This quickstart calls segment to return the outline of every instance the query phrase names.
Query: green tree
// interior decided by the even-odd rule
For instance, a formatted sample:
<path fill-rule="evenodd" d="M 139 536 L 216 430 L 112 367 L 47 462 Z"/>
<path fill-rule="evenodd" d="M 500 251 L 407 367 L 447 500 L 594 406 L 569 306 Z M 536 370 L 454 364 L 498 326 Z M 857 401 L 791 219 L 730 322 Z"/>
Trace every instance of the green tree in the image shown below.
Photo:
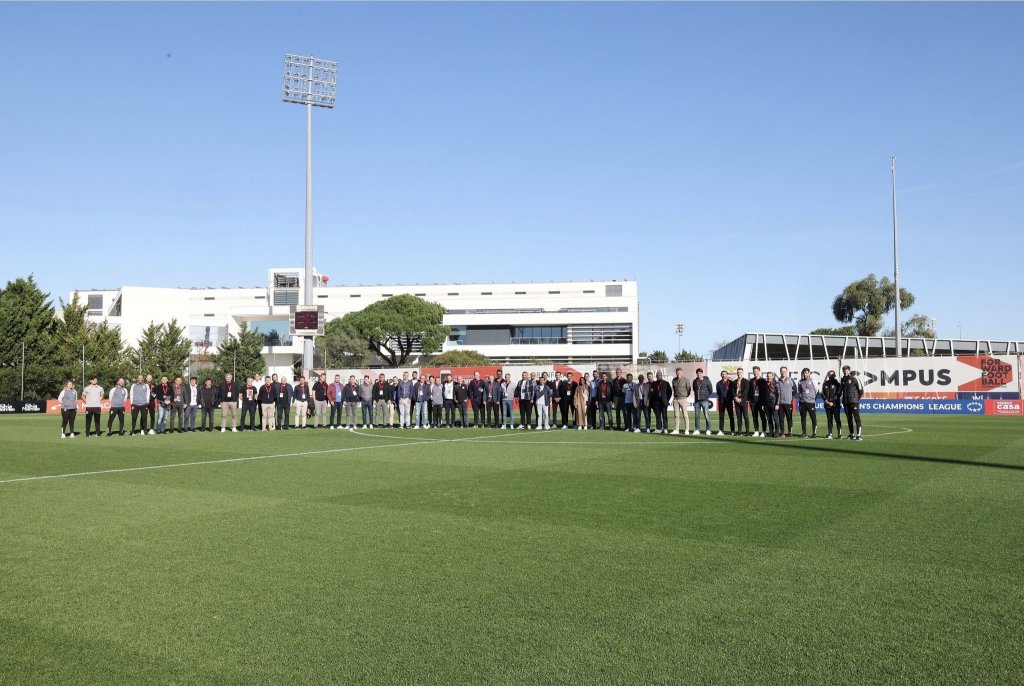
<path fill-rule="evenodd" d="M 232 334 L 221 341 L 216 352 L 209 356 L 213 366 L 215 378 L 221 378 L 226 373 L 233 373 L 237 379 L 247 378 L 257 374 L 261 375 L 266 367 L 262 352 L 265 337 L 259 332 L 249 328 L 247 323 L 243 322 L 238 334 Z"/>
<path fill-rule="evenodd" d="M 75 293 L 70 302 L 66 303 L 61 299 L 62 312 L 57 321 L 56 330 L 56 337 L 57 341 L 53 363 L 60 371 L 62 379 L 71 379 L 80 384 L 84 383 L 82 376 L 88 372 L 83 366 L 86 339 L 88 335 L 88 329 L 86 323 L 87 308 Z"/>
<path fill-rule="evenodd" d="M 22 342 L 25 349 L 25 399 L 43 399 L 53 396 L 58 392 L 62 380 L 60 371 L 54 364 L 57 322 L 49 294 L 41 291 L 33 276 L 21 277 L 7 283 L 0 291 L 0 340 L 4 344 L 0 356 L 0 399 L 8 400 L 19 399 L 21 392 L 21 378 Z"/>
<path fill-rule="evenodd" d="M 667 363 L 669 359 L 666 352 L 662 350 L 654 350 L 651 354 L 649 360 L 652 363 Z"/>
<path fill-rule="evenodd" d="M 366 338 L 361 337 L 351 322 L 351 318 L 355 313 L 350 313 L 344 317 L 332 319 L 325 325 L 324 334 L 317 342 L 317 346 L 324 358 L 324 366 L 330 365 L 334 368 L 359 368 L 369 363 L 372 351 Z"/>
<path fill-rule="evenodd" d="M 901 332 L 903 337 L 922 338 L 935 339 L 936 335 L 932 320 L 927 315 L 921 314 L 916 314 L 901 322 Z M 895 327 L 889 327 L 883 331 L 882 335 L 888 337 L 895 337 Z"/>
<path fill-rule="evenodd" d="M 810 332 L 810 335 L 828 335 L 851 336 L 857 335 L 857 328 L 851 324 L 847 326 L 837 327 L 822 327 L 815 329 Z"/>
<path fill-rule="evenodd" d="M 677 352 L 673 359 L 673 362 L 695 362 L 702 361 L 702 356 L 684 349 L 679 352 Z"/>
<path fill-rule="evenodd" d="M 444 367 L 485 366 L 494 365 L 493 361 L 486 356 L 478 352 L 471 350 L 449 350 L 431 359 L 429 363 L 431 366 Z"/>
<path fill-rule="evenodd" d="M 175 318 L 169 322 L 160 324 L 152 322 L 144 329 L 136 347 L 129 350 L 128 356 L 133 369 L 138 369 L 145 374 L 153 374 L 154 378 L 165 376 L 172 378 L 185 374 L 192 343 L 184 334 L 185 328 L 178 324 Z"/>
<path fill-rule="evenodd" d="M 449 328 L 443 325 L 444 308 L 440 305 L 409 294 L 402 294 L 371 304 L 359 312 L 351 313 L 344 318 L 381 358 L 393 366 L 401 366 L 412 355 L 414 342 L 419 341 L 423 352 L 429 354 L 439 349 L 449 333 Z"/>
<path fill-rule="evenodd" d="M 89 324 L 86 342 L 86 366 L 88 374 L 97 376 L 104 387 L 108 388 L 116 382 L 117 378 L 123 376 L 127 379 L 131 379 L 133 368 L 119 330 L 111 326 L 104 320 L 99 324 Z"/>
<path fill-rule="evenodd" d="M 883 328 L 886 314 L 895 308 L 896 300 L 895 284 L 886 277 L 879 279 L 872 273 L 866 277 L 850 284 L 833 300 L 832 311 L 837 321 L 848 324 L 853 323 L 859 336 L 874 336 Z M 900 288 L 900 303 L 902 309 L 908 309 L 913 305 L 915 298 L 908 290 Z"/>

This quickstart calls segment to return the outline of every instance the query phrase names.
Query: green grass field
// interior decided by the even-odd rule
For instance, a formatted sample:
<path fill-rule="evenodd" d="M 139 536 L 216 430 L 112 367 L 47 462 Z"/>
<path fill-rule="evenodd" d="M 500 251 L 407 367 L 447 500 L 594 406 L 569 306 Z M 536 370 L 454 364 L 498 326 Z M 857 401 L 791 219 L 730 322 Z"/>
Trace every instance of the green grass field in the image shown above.
<path fill-rule="evenodd" d="M 56 417 L 0 418 L 0 684 L 118 683 L 615 684 L 700 683 L 1021 684 L 1024 666 L 1024 423 L 1018 418 L 866 416 L 864 442 L 699 438 L 570 431 L 318 431 L 59 440 Z"/>

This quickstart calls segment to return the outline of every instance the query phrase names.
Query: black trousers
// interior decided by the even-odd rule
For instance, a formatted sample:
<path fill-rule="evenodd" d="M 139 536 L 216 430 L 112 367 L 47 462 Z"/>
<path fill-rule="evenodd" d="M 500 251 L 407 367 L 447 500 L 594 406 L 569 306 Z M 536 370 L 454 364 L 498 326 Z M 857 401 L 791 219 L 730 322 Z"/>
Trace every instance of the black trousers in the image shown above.
<path fill-rule="evenodd" d="M 146 405 L 132 405 L 131 413 L 132 421 L 132 433 L 136 433 L 137 421 L 141 415 L 141 428 L 143 432 L 147 431 L 148 424 L 149 410 Z"/>
<path fill-rule="evenodd" d="M 562 421 L 561 422 L 561 426 L 568 426 L 570 421 L 569 416 L 571 404 L 568 398 L 563 398 L 558 401 L 558 408 L 561 414 Z"/>
<path fill-rule="evenodd" d="M 809 414 L 811 422 L 812 430 L 812 434 L 816 434 L 817 421 L 816 414 L 816 408 L 814 403 L 801 401 L 799 404 L 799 408 L 801 421 L 801 432 L 805 435 L 807 434 L 806 425 L 806 420 Z"/>
<path fill-rule="evenodd" d="M 856 427 L 857 433 L 859 434 L 862 428 L 859 410 L 859 402 L 848 402 L 843 404 L 847 418 L 849 434 L 854 436 L 854 428 Z"/>
<path fill-rule="evenodd" d="M 623 424 L 622 419 L 624 404 L 624 398 L 620 396 L 615 396 L 617 397 L 613 400 L 615 420 L 615 429 L 621 429 Z M 610 416 L 609 418 L 609 424 L 610 422 Z"/>
<path fill-rule="evenodd" d="M 735 419 L 732 401 L 725 403 L 720 403 L 718 414 L 718 428 L 719 432 L 724 432 L 724 420 L 727 413 L 729 420 L 730 433 L 735 433 Z"/>
<path fill-rule="evenodd" d="M 487 417 L 486 418 L 485 424 L 493 428 L 500 426 L 501 420 L 501 402 L 496 403 L 489 401 L 485 407 Z"/>
<path fill-rule="evenodd" d="M 760 432 L 759 426 L 763 426 L 763 419 L 764 417 L 763 410 L 758 400 L 751 401 L 750 408 L 753 430 L 756 434 Z"/>
<path fill-rule="evenodd" d="M 257 422 L 257 403 L 253 402 L 243 401 L 242 406 L 239 427 L 243 429 L 247 428 L 252 430 L 256 429 L 259 425 Z M 246 417 L 248 413 L 250 420 L 248 426 L 246 423 Z"/>
<path fill-rule="evenodd" d="M 770 436 L 774 436 L 782 433 L 780 427 L 779 416 L 777 411 L 774 406 L 770 406 L 764 405 L 761 409 L 763 413 L 761 418 L 762 420 L 762 431 Z"/>
<path fill-rule="evenodd" d="M 735 404 L 736 419 L 737 425 L 737 431 L 741 433 L 750 433 L 750 417 L 746 401 L 740 401 Z"/>
<path fill-rule="evenodd" d="M 154 403 L 155 402 L 151 400 L 147 407 L 148 419 L 148 426 L 155 428 L 156 424 L 156 408 Z M 145 418 L 143 420 L 143 427 L 147 426 L 146 425 Z"/>
<path fill-rule="evenodd" d="M 473 416 L 473 424 L 477 427 L 481 427 L 486 420 L 486 412 L 482 403 L 474 401 L 472 410 Z"/>
<path fill-rule="evenodd" d="M 86 436 L 90 435 L 90 429 L 93 424 L 95 424 L 95 433 L 100 436 L 101 430 L 101 425 L 100 408 L 86 408 Z"/>
<path fill-rule="evenodd" d="M 431 404 L 430 408 L 432 421 L 432 426 L 437 427 L 441 427 L 442 416 L 442 412 L 443 404 Z"/>
<path fill-rule="evenodd" d="M 793 417 L 793 411 L 792 402 L 787 403 L 780 403 L 778 413 L 779 429 L 779 433 L 792 434 Z"/>
<path fill-rule="evenodd" d="M 213 430 L 214 426 L 214 422 L 213 418 L 214 408 L 205 406 L 201 408 L 201 423 L 200 428 L 204 431 L 207 427 L 207 421 L 209 421 L 209 429 Z"/>
<path fill-rule="evenodd" d="M 520 399 L 519 402 L 520 425 L 530 427 L 531 411 L 531 403 L 527 400 Z"/>
<path fill-rule="evenodd" d="M 276 429 L 288 429 L 290 424 L 290 404 L 278 404 L 276 410 Z"/>
<path fill-rule="evenodd" d="M 588 413 L 588 427 L 592 428 L 596 428 L 597 420 L 597 400 L 592 399 L 588 401 L 587 415 Z"/>
<path fill-rule="evenodd" d="M 74 426 L 77 413 L 77 409 L 72 409 L 68 410 L 62 409 L 61 413 L 62 419 L 62 433 L 69 433 L 74 434 Z M 68 431 L 69 427 L 71 431 Z"/>
<path fill-rule="evenodd" d="M 110 433 L 115 417 L 117 417 L 119 424 L 119 433 L 123 433 L 124 429 L 125 410 L 123 407 L 117 408 L 112 407 L 109 412 L 107 425 L 108 433 Z"/>
<path fill-rule="evenodd" d="M 467 401 L 462 401 L 457 403 L 457 408 L 459 416 L 460 426 L 464 428 L 467 426 Z"/>

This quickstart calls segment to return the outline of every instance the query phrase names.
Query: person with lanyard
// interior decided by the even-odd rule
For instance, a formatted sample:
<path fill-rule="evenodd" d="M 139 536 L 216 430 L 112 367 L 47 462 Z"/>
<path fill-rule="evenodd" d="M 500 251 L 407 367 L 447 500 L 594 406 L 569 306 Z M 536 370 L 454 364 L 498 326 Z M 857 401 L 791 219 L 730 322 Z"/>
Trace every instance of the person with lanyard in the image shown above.
<path fill-rule="evenodd" d="M 534 404 L 537 411 L 537 417 L 536 430 L 550 430 L 550 411 L 553 395 L 552 389 L 548 383 L 548 378 L 545 371 L 542 375 L 539 384 L 536 385 L 535 390 Z"/>
<path fill-rule="evenodd" d="M 430 425 L 428 408 L 431 390 L 426 376 L 422 376 L 419 381 L 414 384 L 414 394 L 415 412 L 413 422 L 413 430 L 428 429 Z"/>
<path fill-rule="evenodd" d="M 237 419 L 236 414 L 238 409 L 239 395 L 233 380 L 233 373 L 225 373 L 224 380 L 218 387 L 217 401 L 220 407 L 220 415 L 221 423 L 220 432 L 224 433 L 229 425 L 232 432 L 237 431 L 236 426 Z"/>
<path fill-rule="evenodd" d="M 306 429 L 307 425 L 308 405 L 310 397 L 310 390 L 305 375 L 299 377 L 294 387 L 292 396 L 295 413 L 295 427 L 301 429 Z"/>
<path fill-rule="evenodd" d="M 452 428 L 454 424 L 455 384 L 451 373 L 443 376 L 442 391 L 444 415 L 444 420 L 446 428 Z"/>
<path fill-rule="evenodd" d="M 833 439 L 833 421 L 836 428 L 836 439 L 842 439 L 842 423 L 840 414 L 841 392 L 841 384 L 836 378 L 836 374 L 834 370 L 829 370 L 826 375 L 826 379 L 821 388 L 821 395 L 823 400 L 827 423 L 827 427 L 828 433 L 826 438 Z"/>
<path fill-rule="evenodd" d="M 159 383 L 154 390 L 154 395 L 157 406 L 156 434 L 162 434 L 165 432 L 172 402 L 173 402 L 175 397 L 167 376 L 162 376 Z"/>
<path fill-rule="evenodd" d="M 671 399 L 672 392 L 670 383 L 664 379 L 661 371 L 659 370 L 654 381 L 651 385 L 649 391 L 649 397 L 651 408 L 655 416 L 655 426 L 656 432 L 663 434 L 668 434 L 668 423 L 667 412 Z"/>
<path fill-rule="evenodd" d="M 107 436 L 113 436 L 112 428 L 115 417 L 119 420 L 119 426 L 118 435 L 124 436 L 125 411 L 128 400 L 128 392 L 126 388 L 126 381 L 123 377 L 119 377 L 115 385 L 110 389 L 109 396 L 110 408 L 108 416 L 107 429 Z"/>
<path fill-rule="evenodd" d="M 574 376 L 573 372 L 567 372 L 561 383 L 559 391 L 559 410 L 561 414 L 561 427 L 563 431 L 569 428 L 570 418 L 574 426 L 578 426 L 578 417 L 573 399 L 576 391 L 577 384 L 574 380 Z"/>
<path fill-rule="evenodd" d="M 486 390 L 479 371 L 475 371 L 471 380 L 469 381 L 468 388 L 469 399 L 472 406 L 473 424 L 476 428 L 481 428 L 485 420 L 485 408 Z"/>
<path fill-rule="evenodd" d="M 432 374 L 429 378 L 430 388 L 430 426 L 434 428 L 440 428 L 442 425 L 442 412 L 444 405 L 444 401 L 443 376 L 436 379 Z"/>
<path fill-rule="evenodd" d="M 615 378 L 611 380 L 612 392 L 611 402 L 614 409 L 615 423 L 615 429 L 620 431 L 623 427 L 624 401 L 624 388 L 626 380 L 622 375 L 622 368 L 615 368 Z M 609 424 L 611 417 L 609 414 Z"/>
<path fill-rule="evenodd" d="M 635 404 L 636 398 L 635 387 L 632 373 L 627 373 L 625 384 L 622 384 L 622 411 L 624 415 L 624 430 L 629 433 L 633 432 L 635 424 Z"/>
<path fill-rule="evenodd" d="M 601 382 L 601 373 L 596 369 L 594 369 L 590 378 L 590 387 L 589 404 L 587 409 L 588 413 L 588 425 L 591 430 L 598 430 L 598 389 Z"/>
<path fill-rule="evenodd" d="M 501 422 L 500 427 L 502 430 L 506 429 L 514 429 L 515 425 L 514 415 L 515 393 L 515 389 L 511 379 L 511 373 L 505 373 L 499 384 L 501 396 Z"/>
<path fill-rule="evenodd" d="M 154 435 L 157 422 L 157 410 L 159 402 L 156 396 L 156 385 L 152 374 L 147 374 L 145 380 L 150 389 L 150 401 L 148 407 L 149 435 Z"/>
<path fill-rule="evenodd" d="M 534 395 L 534 383 L 529 377 L 528 373 L 524 371 L 520 380 L 515 387 L 515 396 L 518 402 L 520 418 L 520 424 L 518 428 L 521 430 L 528 430 L 531 416 L 531 407 Z"/>
<path fill-rule="evenodd" d="M 745 377 L 743 368 L 737 368 L 736 373 L 737 377 L 734 384 L 734 388 L 733 401 L 735 409 L 737 426 L 737 432 L 741 435 L 749 435 L 750 431 L 750 420 L 748 408 L 748 400 L 750 393 L 750 381 Z"/>
<path fill-rule="evenodd" d="M 764 432 L 767 428 L 767 420 L 763 401 L 761 395 L 765 380 L 762 378 L 760 366 L 752 366 L 752 373 L 753 377 L 750 382 L 750 391 L 749 398 L 751 410 L 754 437 L 766 437 Z"/>
<path fill-rule="evenodd" d="M 769 438 L 778 438 L 782 437 L 778 414 L 779 406 L 779 400 L 778 385 L 776 381 L 774 372 L 767 372 L 761 388 L 761 398 L 765 411 L 765 428 Z"/>
<path fill-rule="evenodd" d="M 74 425 L 78 407 L 78 395 L 74 386 L 74 382 L 69 380 L 59 394 L 57 399 L 61 410 L 61 438 L 75 438 Z"/>
<path fill-rule="evenodd" d="M 788 437 L 792 437 L 793 413 L 793 404 L 797 394 L 797 385 L 794 379 L 789 376 L 789 369 L 784 366 L 780 368 L 780 375 L 777 382 L 779 396 L 778 400 L 779 428 L 779 433 Z"/>
<path fill-rule="evenodd" d="M 381 373 L 374 385 L 372 393 L 372 398 L 374 405 L 374 415 L 372 423 L 375 427 L 380 428 L 384 426 L 387 418 L 387 404 L 391 391 L 385 377 L 385 374 Z"/>
<path fill-rule="evenodd" d="M 260 417 L 260 423 L 261 431 L 275 431 L 276 405 L 275 393 L 272 380 L 270 376 L 265 376 L 263 385 L 259 389 L 257 397 L 257 401 L 262 410 Z"/>
<path fill-rule="evenodd" d="M 496 377 L 488 375 L 485 381 L 485 425 L 491 428 L 497 429 L 501 426 L 502 412 L 502 399 L 501 376 Z"/>
<path fill-rule="evenodd" d="M 413 383 L 409 378 L 409 372 L 403 372 L 402 379 L 398 384 L 396 396 L 399 409 L 399 424 L 400 428 L 407 429 L 411 427 L 411 412 L 414 393 L 414 387 Z"/>
<path fill-rule="evenodd" d="M 137 421 L 141 416 L 141 435 L 147 435 L 148 419 L 148 410 L 151 404 L 151 392 L 150 385 L 146 383 L 142 374 L 139 374 L 135 383 L 131 386 L 129 394 L 130 398 L 132 423 L 131 436 L 137 435 Z"/>
<path fill-rule="evenodd" d="M 816 413 L 816 401 L 819 393 L 815 381 L 811 377 L 811 373 L 810 369 L 805 367 L 801 371 L 801 378 L 798 384 L 798 398 L 801 422 L 802 438 L 808 438 L 806 423 L 807 416 L 810 416 L 812 432 L 810 438 L 816 438 L 816 428 L 817 424 Z"/>
<path fill-rule="evenodd" d="M 393 418 L 397 407 L 398 395 L 398 390 L 399 380 L 397 376 L 393 376 L 390 383 L 388 400 L 387 405 L 387 428 L 393 428 L 394 426 Z"/>
<path fill-rule="evenodd" d="M 655 382 L 654 374 L 648 370 L 643 385 L 644 404 L 641 409 L 644 419 L 644 427 L 647 433 L 652 433 L 651 420 L 652 409 L 651 404 L 652 397 L 651 390 Z M 687 427 L 688 425 L 688 416 L 687 418 Z M 687 384 L 689 383 L 687 379 Z"/>
<path fill-rule="evenodd" d="M 362 384 L 360 384 L 359 389 L 361 417 L 361 428 L 373 428 L 373 384 L 369 375 L 367 373 L 363 378 Z"/>
<path fill-rule="evenodd" d="M 104 394 L 104 389 L 98 385 L 96 376 L 91 376 L 88 385 L 84 387 L 82 394 L 82 398 L 85 404 L 86 416 L 86 426 L 85 437 L 89 437 L 94 434 L 90 430 L 92 424 L 95 424 L 94 436 L 101 436 L 101 418 L 102 402 Z"/>
<path fill-rule="evenodd" d="M 671 383 L 673 395 L 672 401 L 675 427 L 671 434 L 678 436 L 681 422 L 684 426 L 683 435 L 689 435 L 690 431 L 690 426 L 688 410 L 689 397 L 692 389 L 691 384 L 689 379 L 685 377 L 683 369 L 680 367 L 675 369 L 675 375 Z"/>
<path fill-rule="evenodd" d="M 195 432 L 196 415 L 199 407 L 199 392 L 198 379 L 195 377 L 190 377 L 188 386 L 185 387 L 184 398 L 184 430 L 188 432 Z"/>
<path fill-rule="evenodd" d="M 853 375 L 849 365 L 843 365 L 842 370 L 843 377 L 840 382 L 841 390 L 841 398 L 847 418 L 849 440 L 862 440 L 862 428 L 859 407 L 859 403 L 864 393 L 863 385 L 858 377 Z"/>
<path fill-rule="evenodd" d="M 730 435 L 736 435 L 734 411 L 734 396 L 735 392 L 733 383 L 725 369 L 720 372 L 720 379 L 716 385 L 716 391 L 718 398 L 718 436 L 724 435 L 724 418 L 728 414 L 730 430 Z"/>
<path fill-rule="evenodd" d="M 252 379 L 246 379 L 246 386 L 240 391 L 241 407 L 240 426 L 243 431 L 246 430 L 254 431 L 257 427 L 257 411 L 258 390 L 254 385 Z M 249 422 L 247 426 L 246 419 L 247 415 L 249 418 Z"/>
<path fill-rule="evenodd" d="M 212 379 L 207 377 L 198 392 L 198 403 L 200 414 L 200 431 L 205 432 L 210 432 L 214 431 L 214 411 L 216 407 L 218 398 L 218 389 L 214 388 Z"/>
<path fill-rule="evenodd" d="M 355 430 L 358 418 L 360 403 L 359 387 L 355 375 L 350 375 L 348 380 L 343 389 L 342 395 L 343 405 L 342 424 L 343 428 L 347 428 L 351 431 Z M 348 421 L 346 425 L 346 417 Z"/>
<path fill-rule="evenodd" d="M 283 376 L 279 382 L 276 391 L 276 425 L 279 430 L 289 430 L 291 422 L 291 410 L 293 395 L 292 387 L 288 380 L 288 376 Z"/>
<path fill-rule="evenodd" d="M 313 427 L 324 429 L 328 427 L 327 419 L 328 411 L 330 386 L 327 381 L 325 371 L 322 370 L 317 376 L 317 380 L 312 387 L 312 393 L 314 404 L 314 418 Z"/>
<path fill-rule="evenodd" d="M 692 384 L 694 396 L 695 426 L 695 435 L 701 434 L 701 419 L 703 416 L 706 433 L 706 435 L 711 435 L 710 415 L 709 414 L 711 403 L 710 399 L 713 389 L 710 380 L 704 376 L 704 370 L 699 368 L 696 371 L 696 377 Z"/>
<path fill-rule="evenodd" d="M 597 390 L 597 399 L 599 410 L 599 414 L 598 429 L 612 430 L 612 407 L 615 401 L 615 392 L 613 383 L 609 381 L 607 371 L 601 374 Z"/>
<path fill-rule="evenodd" d="M 330 405 L 330 414 L 329 425 L 332 430 L 337 428 L 341 425 L 344 402 L 344 388 L 342 383 L 340 374 L 336 374 L 333 382 L 328 389 L 328 398 Z"/>
<path fill-rule="evenodd" d="M 454 405 L 459 414 L 459 420 L 460 428 L 467 428 L 468 424 L 467 417 L 467 407 L 469 396 L 469 390 L 464 378 L 460 376 L 456 381 L 453 388 L 454 396 Z"/>
<path fill-rule="evenodd" d="M 182 433 L 184 426 L 184 389 L 181 377 L 176 377 L 173 384 L 173 397 L 170 408 L 169 427 L 169 433 Z"/>

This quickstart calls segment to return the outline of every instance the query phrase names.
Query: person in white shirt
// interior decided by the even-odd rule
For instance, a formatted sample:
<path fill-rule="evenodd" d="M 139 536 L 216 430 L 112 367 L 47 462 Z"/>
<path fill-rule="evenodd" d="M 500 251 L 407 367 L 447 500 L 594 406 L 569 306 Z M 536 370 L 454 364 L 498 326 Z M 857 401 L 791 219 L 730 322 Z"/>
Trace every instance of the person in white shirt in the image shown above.
<path fill-rule="evenodd" d="M 85 402 L 86 416 L 86 428 L 85 435 L 88 439 L 91 435 L 102 436 L 100 422 L 101 416 L 102 402 L 104 395 L 104 389 L 98 385 L 96 375 L 89 378 L 89 384 L 82 390 L 82 398 Z M 95 430 L 90 429 L 95 423 Z"/>
<path fill-rule="evenodd" d="M 191 377 L 188 385 L 185 390 L 183 399 L 184 403 L 184 430 L 188 432 L 195 432 L 195 421 L 199 403 L 199 392 L 198 379 L 195 377 Z"/>

